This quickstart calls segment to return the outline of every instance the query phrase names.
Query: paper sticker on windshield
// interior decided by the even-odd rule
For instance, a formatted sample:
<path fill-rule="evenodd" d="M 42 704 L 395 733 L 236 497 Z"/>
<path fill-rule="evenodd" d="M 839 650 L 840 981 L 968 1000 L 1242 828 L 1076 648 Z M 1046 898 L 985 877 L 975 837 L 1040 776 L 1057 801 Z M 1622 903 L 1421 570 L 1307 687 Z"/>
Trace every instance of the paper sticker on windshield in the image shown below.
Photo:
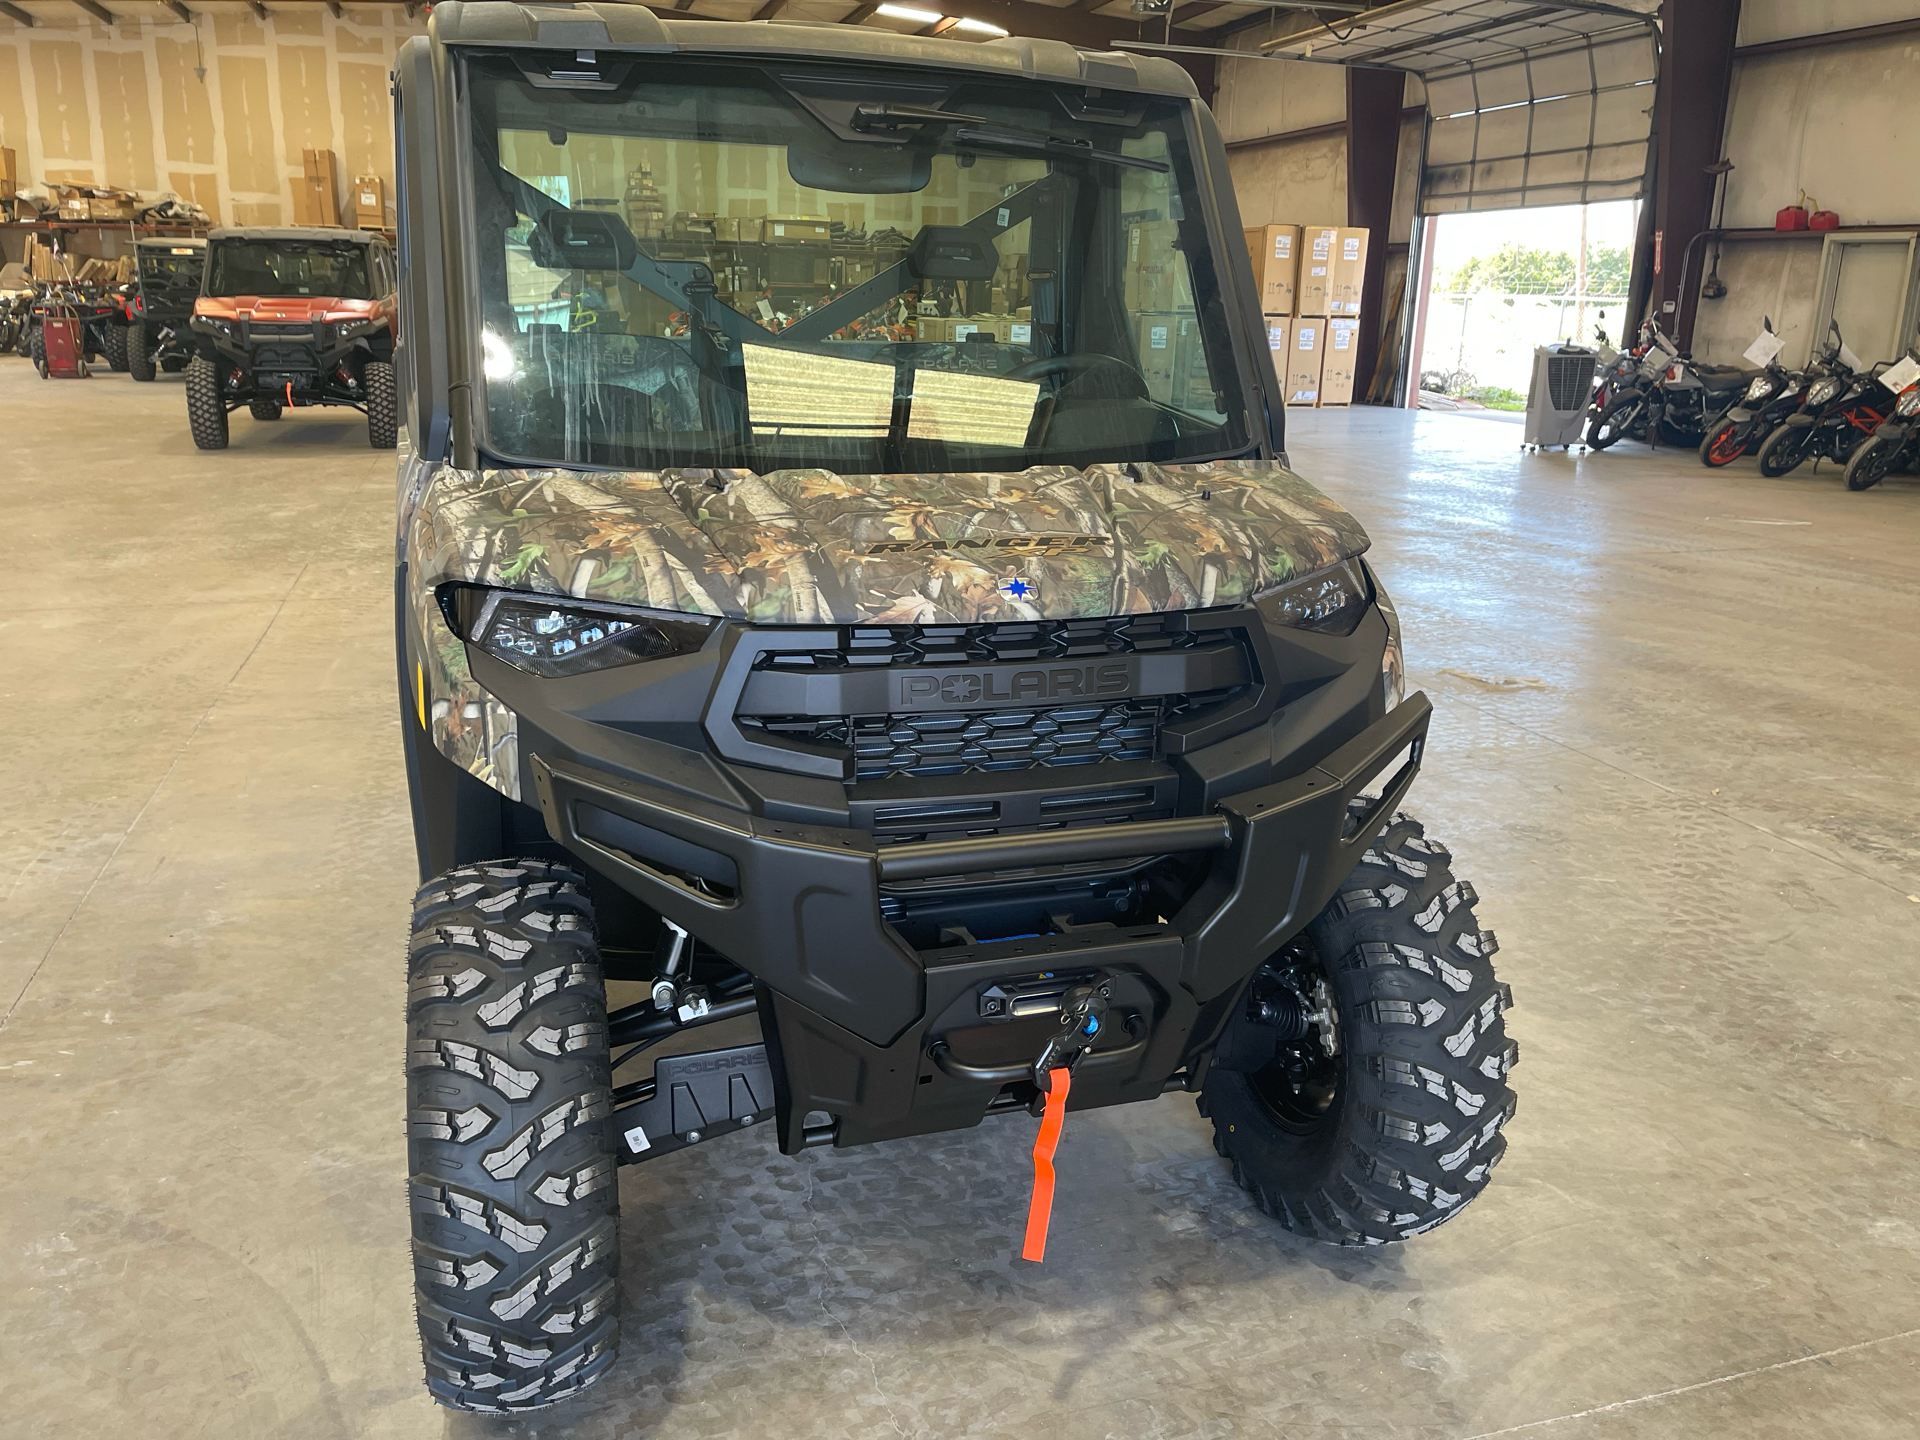
<path fill-rule="evenodd" d="M 1150 349 L 1162 349 L 1167 347 L 1168 327 L 1164 326 L 1152 326 L 1150 330 Z"/>
<path fill-rule="evenodd" d="M 1031 325 L 1015 323 L 1010 326 L 1010 343 L 1017 344 L 1031 343 Z"/>
<path fill-rule="evenodd" d="M 1906 356 L 1887 370 L 1879 377 L 1883 385 L 1897 395 L 1920 379 L 1920 363 L 1910 356 Z"/>
<path fill-rule="evenodd" d="M 1753 366 L 1763 368 L 1770 364 L 1784 347 L 1785 343 L 1781 337 L 1769 331 L 1763 331 L 1743 353 L 1743 357 Z"/>
<path fill-rule="evenodd" d="M 996 218 L 998 226 L 1002 229 L 1010 227 L 1010 208 L 1001 206 L 997 211 Z"/>

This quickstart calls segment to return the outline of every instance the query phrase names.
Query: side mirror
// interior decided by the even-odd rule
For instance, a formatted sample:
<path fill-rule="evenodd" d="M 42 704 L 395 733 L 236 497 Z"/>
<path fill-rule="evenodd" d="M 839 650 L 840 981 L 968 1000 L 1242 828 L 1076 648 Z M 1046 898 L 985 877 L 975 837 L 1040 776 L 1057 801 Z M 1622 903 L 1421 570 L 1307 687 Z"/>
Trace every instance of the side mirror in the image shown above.
<path fill-rule="evenodd" d="M 626 271 L 638 260 L 638 240 L 623 221 L 613 214 L 556 208 L 543 213 L 528 239 L 529 256 L 535 264 L 547 270 Z"/>
<path fill-rule="evenodd" d="M 958 226 L 923 226 L 917 234 L 905 258 L 909 273 L 920 279 L 990 281 L 1000 268 L 998 252 L 991 242 L 967 228 Z"/>

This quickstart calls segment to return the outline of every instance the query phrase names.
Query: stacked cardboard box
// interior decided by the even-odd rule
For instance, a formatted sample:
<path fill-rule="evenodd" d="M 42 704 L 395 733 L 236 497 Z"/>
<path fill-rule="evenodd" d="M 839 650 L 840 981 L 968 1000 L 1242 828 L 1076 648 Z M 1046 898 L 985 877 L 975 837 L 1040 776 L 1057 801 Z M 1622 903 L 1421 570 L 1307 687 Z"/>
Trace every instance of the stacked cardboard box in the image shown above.
<path fill-rule="evenodd" d="M 294 185 L 294 218 L 297 225 L 338 227 L 340 222 L 338 161 L 331 150 L 305 149 L 303 153 L 303 176 Z"/>
<path fill-rule="evenodd" d="M 1366 229 L 1349 227 L 1269 225 L 1244 232 L 1267 321 L 1270 345 L 1288 406 L 1349 405 L 1358 379 L 1354 371 L 1362 292 L 1370 234 Z"/>
<path fill-rule="evenodd" d="M 18 177 L 15 152 L 10 148 L 0 147 L 0 199 L 12 199 L 18 188 Z"/>
<path fill-rule="evenodd" d="M 350 227 L 364 230 L 383 230 L 387 228 L 384 183 L 381 177 L 373 175 L 355 176 L 351 192 Z"/>

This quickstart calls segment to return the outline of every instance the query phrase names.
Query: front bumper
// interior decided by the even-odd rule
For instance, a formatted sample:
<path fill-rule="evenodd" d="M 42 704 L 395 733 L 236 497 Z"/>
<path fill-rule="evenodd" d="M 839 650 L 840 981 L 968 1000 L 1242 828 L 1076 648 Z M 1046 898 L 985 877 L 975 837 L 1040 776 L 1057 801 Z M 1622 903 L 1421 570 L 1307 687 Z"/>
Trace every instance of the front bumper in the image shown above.
<path fill-rule="evenodd" d="M 1100 975 L 1116 982 L 1108 1027 L 1075 1074 L 1076 1109 L 1153 1098 L 1185 1068 L 1189 1087 L 1248 975 L 1319 912 L 1405 795 L 1419 767 L 1432 707 L 1417 693 L 1302 774 L 1222 799 L 1206 815 L 1079 829 L 878 847 L 868 832 L 747 817 L 638 781 L 533 754 L 529 766 L 551 838 L 751 973 L 763 988 L 761 1011 L 775 1076 L 783 1150 L 800 1150 L 809 1113 L 834 1115 L 841 1146 L 969 1126 L 993 1110 L 1026 1107 L 1033 1095 L 1024 1070 L 1053 1027 L 1050 1005 L 1024 1020 L 992 1015 L 989 990 L 1033 992 L 1062 977 Z M 1153 925 L 1079 924 L 1053 934 L 916 951 L 881 916 L 885 886 L 930 877 L 998 876 L 1040 867 L 1165 855 L 1210 856 L 1207 874 L 1178 912 Z M 1371 803 L 1351 804 L 1402 755 Z"/>

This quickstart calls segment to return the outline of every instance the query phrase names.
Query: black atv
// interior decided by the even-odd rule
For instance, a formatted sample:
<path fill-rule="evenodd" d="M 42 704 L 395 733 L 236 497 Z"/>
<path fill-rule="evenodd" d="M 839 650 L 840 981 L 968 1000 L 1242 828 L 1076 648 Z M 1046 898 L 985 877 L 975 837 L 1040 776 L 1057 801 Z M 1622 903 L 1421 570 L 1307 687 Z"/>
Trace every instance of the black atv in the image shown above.
<path fill-rule="evenodd" d="M 125 343 L 127 367 L 135 381 L 150 382 L 158 372 L 176 373 L 186 368 L 195 350 L 189 324 L 200 292 L 205 265 L 206 240 L 195 238 L 149 238 L 138 241 L 138 275 L 125 300 L 127 323 Z"/>
<path fill-rule="evenodd" d="M 187 367 L 187 403 L 191 432 L 198 449 L 224 449 L 229 440 L 228 413 L 244 405 L 258 421 L 276 421 L 289 408 L 342 405 L 363 411 L 372 448 L 394 449 L 398 427 L 393 362 L 395 305 L 393 261 L 385 238 L 371 232 L 317 228 L 218 228 L 208 235 L 205 274 L 190 317 L 194 354 Z"/>
<path fill-rule="evenodd" d="M 566 12 L 455 0 L 398 56 L 402 447 L 397 616 L 401 713 L 420 873 L 409 953 L 409 1135 L 418 1311 L 431 1393 L 449 1406 L 502 1412 L 552 1403 L 604 1375 L 618 1345 L 619 1169 L 710 1142 L 844 1148 L 1032 1115 L 1193 1096 L 1235 1178 L 1280 1225 L 1336 1245 L 1379 1245 L 1432 1230 L 1478 1196 L 1504 1151 L 1515 1052 L 1473 889 L 1401 805 L 1425 756 L 1431 705 L 1403 692 L 1399 626 L 1357 520 L 1286 466 L 1282 407 L 1218 131 L 1185 72 L 1167 60 L 1008 40 L 976 44 L 785 24 L 722 27 L 604 3 Z M 1084 1204 L 1069 1115 L 1059 1205 Z M 979 1136 L 1023 1167 L 1030 1129 Z M 781 213 L 791 180 L 836 219 Z M 1040 1188 L 1021 1255 L 1045 1253 Z M 1011 1249 L 1021 1216 L 980 1246 Z"/>

